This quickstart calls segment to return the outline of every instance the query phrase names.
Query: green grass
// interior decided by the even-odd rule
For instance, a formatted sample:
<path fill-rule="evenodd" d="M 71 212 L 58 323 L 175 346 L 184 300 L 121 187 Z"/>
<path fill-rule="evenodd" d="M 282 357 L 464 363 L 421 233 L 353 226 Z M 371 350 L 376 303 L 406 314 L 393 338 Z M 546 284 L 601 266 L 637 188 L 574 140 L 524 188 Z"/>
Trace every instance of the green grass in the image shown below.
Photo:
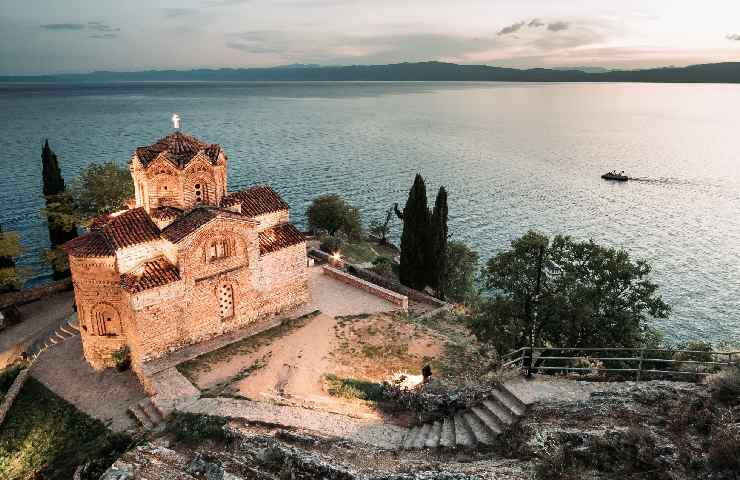
<path fill-rule="evenodd" d="M 303 326 L 311 319 L 319 315 L 321 311 L 317 310 L 293 319 L 287 319 L 277 326 L 199 356 L 176 366 L 177 370 L 193 383 L 197 383 L 197 375 L 202 372 L 207 372 L 217 363 L 227 361 L 236 356 L 252 353 L 263 347 Z"/>
<path fill-rule="evenodd" d="M 107 467 L 122 453 L 131 446 L 132 439 L 125 435 L 112 433 L 99 421 L 89 417 L 33 379 L 29 377 L 0 429 L 0 480 L 19 480 L 33 477 L 34 473 L 43 473 L 39 478 L 67 480 L 71 478 L 77 466 L 92 461 L 85 478 L 98 478 Z"/>
<path fill-rule="evenodd" d="M 371 243 L 364 241 L 348 243 L 341 244 L 341 253 L 343 258 L 350 263 L 359 263 L 372 262 L 379 256 Z"/>
<path fill-rule="evenodd" d="M 381 384 L 350 378 L 340 378 L 333 374 L 326 374 L 324 377 L 327 384 L 327 391 L 330 395 L 350 399 L 357 399 L 377 402 L 384 399 L 382 386 Z"/>

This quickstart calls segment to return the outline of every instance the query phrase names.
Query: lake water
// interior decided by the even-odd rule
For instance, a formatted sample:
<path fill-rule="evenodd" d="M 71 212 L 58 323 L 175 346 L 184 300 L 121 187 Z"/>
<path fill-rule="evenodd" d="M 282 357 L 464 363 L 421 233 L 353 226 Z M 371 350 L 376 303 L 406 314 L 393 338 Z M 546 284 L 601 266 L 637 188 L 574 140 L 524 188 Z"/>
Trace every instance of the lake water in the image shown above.
<path fill-rule="evenodd" d="M 259 183 L 271 183 L 291 205 L 294 219 L 300 226 L 306 206 L 316 195 L 338 192 L 362 210 L 365 222 L 380 217 L 392 202 L 403 203 L 416 171 L 425 175 L 431 198 L 440 184 L 447 186 L 450 196 L 450 230 L 456 239 L 471 243 L 486 260 L 530 228 L 550 234 L 562 233 L 622 248 L 653 263 L 653 276 L 674 314 L 658 324 L 672 340 L 702 339 L 740 343 L 740 132 L 737 114 L 740 110 L 740 86 L 718 85 L 434 83 L 182 83 L 172 84 L 54 85 L 0 85 L 0 222 L 5 230 L 20 231 L 26 250 L 21 263 L 37 271 L 30 284 L 49 279 L 39 256 L 49 238 L 39 211 L 42 207 L 40 149 L 45 136 L 59 156 L 65 179 L 70 182 L 81 168 L 93 162 L 115 161 L 125 166 L 136 146 L 148 144 L 170 132 L 170 115 L 180 113 L 183 130 L 208 142 L 221 143 L 229 157 L 229 188 L 236 189 Z M 603 181 L 598 175 L 615 167 L 643 180 L 620 184 Z"/>

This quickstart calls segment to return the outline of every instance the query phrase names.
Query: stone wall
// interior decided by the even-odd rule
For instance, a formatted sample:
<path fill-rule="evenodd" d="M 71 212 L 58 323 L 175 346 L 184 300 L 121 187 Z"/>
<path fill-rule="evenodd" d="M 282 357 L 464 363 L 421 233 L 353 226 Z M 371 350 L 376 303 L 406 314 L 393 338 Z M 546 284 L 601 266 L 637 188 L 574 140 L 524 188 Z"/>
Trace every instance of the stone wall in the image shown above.
<path fill-rule="evenodd" d="M 362 279 L 406 296 L 415 301 L 428 304 L 437 307 L 442 307 L 447 305 L 447 303 L 431 296 L 427 295 L 422 292 L 407 287 L 395 281 L 388 279 L 369 270 L 352 266 L 348 266 L 349 273 Z"/>
<path fill-rule="evenodd" d="M 276 225 L 289 222 L 289 214 L 288 210 L 284 210 L 261 215 L 253 218 L 259 222 L 258 231 L 262 231 L 272 227 Z"/>
<path fill-rule="evenodd" d="M 124 248 L 116 252 L 117 260 L 117 266 L 119 273 L 123 274 L 128 272 L 143 262 L 153 259 L 160 255 L 165 255 L 171 263 L 175 263 L 177 259 L 170 257 L 174 254 L 170 246 L 171 244 L 165 240 L 161 239 L 139 244 Z"/>
<path fill-rule="evenodd" d="M 21 305 L 47 297 L 57 293 L 70 290 L 72 287 L 72 280 L 69 278 L 31 289 L 26 289 L 16 292 L 9 292 L 0 295 L 0 308 L 3 308 L 14 305 Z"/>
<path fill-rule="evenodd" d="M 0 426 L 2 425 L 7 414 L 28 377 L 30 373 L 30 370 L 26 368 L 19 372 L 10 388 L 6 394 L 0 407 Z"/>
<path fill-rule="evenodd" d="M 382 287 L 326 265 L 322 267 L 323 273 L 354 287 L 361 289 L 390 302 L 400 307 L 404 311 L 408 311 L 408 297 Z"/>

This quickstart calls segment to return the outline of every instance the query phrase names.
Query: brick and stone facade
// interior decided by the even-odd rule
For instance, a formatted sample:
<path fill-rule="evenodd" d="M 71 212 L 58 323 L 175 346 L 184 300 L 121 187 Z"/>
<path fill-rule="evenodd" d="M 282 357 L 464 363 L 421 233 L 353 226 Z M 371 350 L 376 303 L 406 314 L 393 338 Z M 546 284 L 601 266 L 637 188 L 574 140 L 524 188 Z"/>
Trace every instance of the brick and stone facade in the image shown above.
<path fill-rule="evenodd" d="M 144 363 L 191 344 L 236 330 L 306 302 L 308 276 L 305 238 L 289 221 L 289 207 L 270 186 L 258 186 L 239 192 L 228 193 L 226 186 L 226 156 L 219 145 L 207 144 L 176 131 L 150 146 L 137 148 L 130 162 L 136 197 L 133 208 L 101 217 L 92 223 L 89 233 L 67 243 L 64 247 L 69 255 L 84 354 L 88 362 L 97 369 L 113 366 L 113 353 L 128 347 L 134 369 L 138 373 Z"/>

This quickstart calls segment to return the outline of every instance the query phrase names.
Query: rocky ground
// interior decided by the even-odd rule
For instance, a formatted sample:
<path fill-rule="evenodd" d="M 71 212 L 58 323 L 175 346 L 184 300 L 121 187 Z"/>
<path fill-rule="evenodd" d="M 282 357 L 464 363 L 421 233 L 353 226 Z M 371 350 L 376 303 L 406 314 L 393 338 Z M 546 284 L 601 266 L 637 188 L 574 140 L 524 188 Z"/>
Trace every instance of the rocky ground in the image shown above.
<path fill-rule="evenodd" d="M 740 480 L 740 406 L 732 399 L 716 400 L 710 386 L 667 382 L 645 382 L 607 390 L 594 391 L 586 399 L 539 402 L 532 407 L 527 418 L 493 448 L 471 451 L 388 451 L 308 432 L 204 417 L 178 417 L 168 433 L 142 444 L 121 457 L 103 478 L 107 480 L 224 479 L 471 479 L 701 479 Z"/>

